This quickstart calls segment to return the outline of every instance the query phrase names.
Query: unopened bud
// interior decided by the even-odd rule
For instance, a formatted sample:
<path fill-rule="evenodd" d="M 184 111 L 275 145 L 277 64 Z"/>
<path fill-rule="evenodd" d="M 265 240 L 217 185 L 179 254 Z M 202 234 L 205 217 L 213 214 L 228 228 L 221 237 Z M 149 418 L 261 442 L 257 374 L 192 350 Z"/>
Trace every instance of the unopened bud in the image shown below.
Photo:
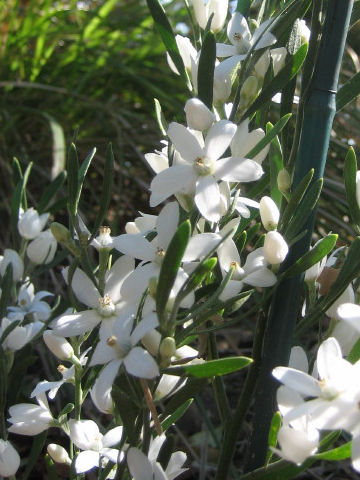
<path fill-rule="evenodd" d="M 289 249 L 287 244 L 281 234 L 275 231 L 271 231 L 266 234 L 264 242 L 264 255 L 265 259 L 269 264 L 276 265 L 282 263 L 287 255 Z"/>
<path fill-rule="evenodd" d="M 57 444 L 51 444 L 47 445 L 47 451 L 50 457 L 57 463 L 70 465 L 71 464 L 71 460 L 66 450 L 61 446 Z"/>
<path fill-rule="evenodd" d="M 31 240 L 38 236 L 41 231 L 44 227 L 49 217 L 49 213 L 46 213 L 39 215 L 38 212 L 32 207 L 23 212 L 19 215 L 18 230 L 21 236 L 27 240 Z"/>
<path fill-rule="evenodd" d="M 28 257 L 33 263 L 37 265 L 46 264 L 50 263 L 54 258 L 56 252 L 57 246 L 57 242 L 50 230 L 42 232 L 28 245 L 26 252 Z"/>
<path fill-rule="evenodd" d="M 69 342 L 63 337 L 58 336 L 51 331 L 52 330 L 48 330 L 43 333 L 43 338 L 45 343 L 51 352 L 57 357 L 61 360 L 69 360 L 74 354 L 73 348 Z"/>
<path fill-rule="evenodd" d="M 150 354 L 156 357 L 159 351 L 160 344 L 161 340 L 161 333 L 154 329 L 149 332 L 145 334 L 141 341 Z"/>
<path fill-rule="evenodd" d="M 240 96 L 240 108 L 247 108 L 252 102 L 255 98 L 257 94 L 259 88 L 259 84 L 258 79 L 254 76 L 249 76 L 245 81 L 241 89 Z"/>
<path fill-rule="evenodd" d="M 22 278 L 24 271 L 24 265 L 22 260 L 18 253 L 14 250 L 10 249 L 5 249 L 4 254 L 0 261 L 0 272 L 1 276 L 4 276 L 7 268 L 10 263 L 12 267 L 12 273 L 14 283 L 18 281 Z"/>
<path fill-rule="evenodd" d="M 283 169 L 279 171 L 277 178 L 277 182 L 279 190 L 284 194 L 286 194 L 289 192 L 291 185 L 291 178 L 289 172 L 285 169 Z"/>
<path fill-rule="evenodd" d="M 157 288 L 158 281 L 156 277 L 151 277 L 149 280 L 148 285 L 149 291 L 149 295 L 154 299 L 156 298 Z"/>
<path fill-rule="evenodd" d="M 166 358 L 168 359 L 175 355 L 176 351 L 176 345 L 175 341 L 173 337 L 165 337 L 162 341 L 160 345 L 159 352 L 162 358 Z"/>
<path fill-rule="evenodd" d="M 260 201 L 260 207 L 259 207 L 261 219 L 264 227 L 267 231 L 274 230 L 276 229 L 279 221 L 280 215 L 279 209 L 273 200 L 267 196 L 263 196 Z"/>
<path fill-rule="evenodd" d="M 57 222 L 53 222 L 50 227 L 51 232 L 57 241 L 69 250 L 76 257 L 81 256 L 78 248 L 75 244 L 72 238 L 69 230 L 63 225 Z"/>
<path fill-rule="evenodd" d="M 203 102 L 197 98 L 192 98 L 186 102 L 184 110 L 185 110 L 187 123 L 190 128 L 195 130 L 202 131 L 208 130 L 215 120 L 215 116 Z"/>

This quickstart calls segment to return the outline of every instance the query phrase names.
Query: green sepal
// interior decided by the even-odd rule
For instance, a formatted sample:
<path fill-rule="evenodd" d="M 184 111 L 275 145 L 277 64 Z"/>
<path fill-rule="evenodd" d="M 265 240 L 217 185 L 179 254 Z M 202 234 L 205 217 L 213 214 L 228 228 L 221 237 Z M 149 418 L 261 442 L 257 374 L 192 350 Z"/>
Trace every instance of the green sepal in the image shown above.
<path fill-rule="evenodd" d="M 282 280 L 289 277 L 298 275 L 307 270 L 317 263 L 321 261 L 324 257 L 330 253 L 335 246 L 338 236 L 337 234 L 331 234 L 326 237 L 320 240 L 310 251 L 306 253 L 300 258 L 292 265 L 282 274 L 281 279 Z"/>
<path fill-rule="evenodd" d="M 352 442 L 347 442 L 347 443 L 331 450 L 314 455 L 314 457 L 317 459 L 335 461 L 343 460 L 351 457 L 352 449 Z"/>
<path fill-rule="evenodd" d="M 156 301 L 156 308 L 161 327 L 165 328 L 166 317 L 165 312 L 167 303 L 179 269 L 191 234 L 191 229 L 190 222 L 187 220 L 180 225 L 174 235 L 166 251 L 160 271 L 157 288 Z"/>
<path fill-rule="evenodd" d="M 165 370 L 167 374 L 180 376 L 181 375 L 188 375 L 199 378 L 206 378 L 225 375 L 238 371 L 248 366 L 253 361 L 251 358 L 238 356 L 240 357 L 233 357 L 211 360 L 203 363 L 179 366 L 177 367 L 172 367 Z"/>
<path fill-rule="evenodd" d="M 345 158 L 344 169 L 344 180 L 346 192 L 346 196 L 349 207 L 350 214 L 353 222 L 360 230 L 360 209 L 357 201 L 356 190 L 356 185 L 357 163 L 356 155 L 354 150 L 351 146 Z"/>
<path fill-rule="evenodd" d="M 266 456 L 265 466 L 266 464 L 267 466 L 270 461 L 273 454 L 273 453 L 270 448 L 271 447 L 276 447 L 277 443 L 277 438 L 280 427 L 281 427 L 282 419 L 281 415 L 279 411 L 278 411 L 274 413 L 271 422 L 268 437 L 268 443 L 269 449 Z"/>
<path fill-rule="evenodd" d="M 297 73 L 300 69 L 306 57 L 308 46 L 307 44 L 303 44 L 298 50 L 290 59 L 280 71 L 261 92 L 253 103 L 242 116 L 243 119 L 249 117 L 265 104 L 272 99 L 274 95 L 282 90 L 285 86 Z"/>
<path fill-rule="evenodd" d="M 212 32 L 208 31 L 204 38 L 199 60 L 197 79 L 198 87 L 198 97 L 211 111 L 213 102 L 213 93 L 214 73 L 216 58 L 216 45 L 215 38 Z"/>

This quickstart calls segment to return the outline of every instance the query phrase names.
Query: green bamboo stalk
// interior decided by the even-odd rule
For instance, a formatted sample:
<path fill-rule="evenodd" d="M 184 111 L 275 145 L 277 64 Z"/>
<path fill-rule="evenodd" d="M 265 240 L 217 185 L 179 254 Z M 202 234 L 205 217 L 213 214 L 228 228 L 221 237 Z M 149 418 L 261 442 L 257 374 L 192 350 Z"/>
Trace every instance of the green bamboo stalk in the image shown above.
<path fill-rule="evenodd" d="M 336 91 L 343 52 L 353 4 L 353 0 L 329 0 L 322 39 L 312 81 L 304 108 L 304 115 L 293 183 L 294 189 L 310 169 L 314 168 L 313 182 L 323 177 L 333 119 L 336 111 Z M 262 363 L 257 390 L 255 395 L 253 433 L 250 443 L 246 470 L 250 471 L 264 465 L 267 450 L 268 432 L 275 404 L 275 397 L 278 384 L 271 376 L 273 368 L 279 365 L 287 365 L 292 344 L 293 333 L 300 309 L 303 274 L 280 283 L 276 291 L 269 311 L 268 324 L 264 343 Z M 292 246 L 282 269 L 286 269 L 309 250 L 315 219 L 315 209 L 304 227 L 307 231 L 306 235 Z"/>

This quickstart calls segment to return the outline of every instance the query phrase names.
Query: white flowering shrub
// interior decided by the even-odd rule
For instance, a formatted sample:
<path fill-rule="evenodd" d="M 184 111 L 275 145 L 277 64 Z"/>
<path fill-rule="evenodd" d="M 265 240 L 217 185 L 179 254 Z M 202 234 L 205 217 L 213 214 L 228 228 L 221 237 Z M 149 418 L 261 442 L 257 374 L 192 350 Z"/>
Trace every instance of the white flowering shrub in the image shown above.
<path fill-rule="evenodd" d="M 195 398 L 201 412 L 204 409 L 200 393 L 211 384 L 220 425 L 215 427 L 203 411 L 213 442 L 220 453 L 209 479 L 292 478 L 318 460 L 351 459 L 354 470 L 360 471 L 360 307 L 357 304 L 360 264 L 358 236 L 350 245 L 335 250 L 337 235 L 329 233 L 310 248 L 314 214 L 321 189 L 322 171 L 318 164 L 301 163 L 308 101 L 315 100 L 318 93 L 333 93 L 314 86 L 314 100 L 308 92 L 316 80 L 315 49 L 320 48 L 302 18 L 313 4 L 313 25 L 317 24 L 318 7 L 310 1 L 238 2 L 231 10 L 226 0 L 190 1 L 189 14 L 192 21 L 189 37 L 175 35 L 161 4 L 156 0 L 147 1 L 160 35 L 167 47 L 170 69 L 184 81 L 190 92 L 183 111 L 176 120 L 168 119 L 156 102 L 163 148 L 144 155 L 154 174 L 150 186 L 149 207 L 158 207 L 126 224 L 125 231 L 113 236 L 109 227 L 103 226 L 112 192 L 114 160 L 111 144 L 106 153 L 103 187 L 94 224 L 89 226 L 85 215 L 80 215 L 84 177 L 94 154 L 94 150 L 80 165 L 75 144 L 69 146 L 67 169 L 48 187 L 38 205 L 28 207 L 24 172 L 12 199 L 13 244 L 5 249 L 0 260 L 0 476 L 14 478 L 19 468 L 34 466 L 36 458 L 21 459 L 14 446 L 18 435 L 35 436 L 33 455 L 45 455 L 46 466 L 54 479 L 60 464 L 68 478 L 171 480 L 176 478 L 198 478 L 199 458 L 184 442 L 173 444 L 177 431 L 173 426 L 186 412 Z M 243 328 L 245 321 L 256 320 L 251 356 L 219 356 L 215 332 L 226 333 L 230 327 Z M 346 157 L 345 178 L 349 209 L 355 228 L 360 229 L 359 184 L 356 159 L 352 149 Z M 233 460 L 246 413 L 255 397 L 253 439 L 249 441 L 245 468 Z M 308 370 L 307 354 L 299 346 L 290 349 L 304 332 L 321 324 L 316 363 Z M 67 177 L 68 224 L 51 217 L 47 210 Z M 245 369 L 247 373 L 237 406 L 231 409 L 224 375 Z M 32 354 L 40 352 L 46 366 L 25 386 L 21 382 Z M 49 291 L 36 290 L 42 276 L 51 271 Z M 295 93 L 301 93 L 295 123 L 291 121 Z M 292 141 L 293 152 L 300 151 L 297 162 L 288 147 L 282 148 L 280 140 Z M 201 458 L 201 479 L 212 465 Z M 329 135 L 317 139 L 326 153 Z M 61 279 L 54 274 L 53 268 L 63 265 Z M 342 29 L 348 26 L 349 17 L 343 18 Z M 280 115 L 277 94 L 282 93 Z M 328 15 L 332 12 L 332 0 L 328 2 Z M 322 39 L 327 39 L 326 20 Z M 276 392 L 278 411 L 273 406 Z"/>

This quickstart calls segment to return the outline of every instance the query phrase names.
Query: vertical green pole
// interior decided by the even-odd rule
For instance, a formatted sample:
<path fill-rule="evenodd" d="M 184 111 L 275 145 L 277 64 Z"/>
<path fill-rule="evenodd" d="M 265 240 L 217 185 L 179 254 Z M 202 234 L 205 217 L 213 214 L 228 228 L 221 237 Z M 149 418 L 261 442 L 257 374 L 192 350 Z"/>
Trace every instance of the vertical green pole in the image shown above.
<path fill-rule="evenodd" d="M 326 14 L 326 18 L 317 63 L 315 67 L 313 79 L 304 108 L 304 114 L 301 134 L 294 175 L 293 188 L 297 186 L 300 181 L 310 169 L 314 168 L 313 181 L 322 177 L 324 172 L 332 124 L 336 109 L 336 91 L 343 52 L 353 4 L 353 0 L 329 0 Z M 300 311 L 303 276 L 298 276 L 282 282 L 277 288 L 270 308 L 263 350 L 263 356 L 254 403 L 253 433 L 250 443 L 246 470 L 250 471 L 263 465 L 266 457 L 270 422 L 274 411 L 277 383 L 272 377 L 271 372 L 276 366 L 288 364 L 294 328 Z M 315 210 L 304 227 L 308 232 L 300 241 L 293 245 L 284 264 L 283 269 L 291 265 L 309 249 L 314 226 Z"/>

